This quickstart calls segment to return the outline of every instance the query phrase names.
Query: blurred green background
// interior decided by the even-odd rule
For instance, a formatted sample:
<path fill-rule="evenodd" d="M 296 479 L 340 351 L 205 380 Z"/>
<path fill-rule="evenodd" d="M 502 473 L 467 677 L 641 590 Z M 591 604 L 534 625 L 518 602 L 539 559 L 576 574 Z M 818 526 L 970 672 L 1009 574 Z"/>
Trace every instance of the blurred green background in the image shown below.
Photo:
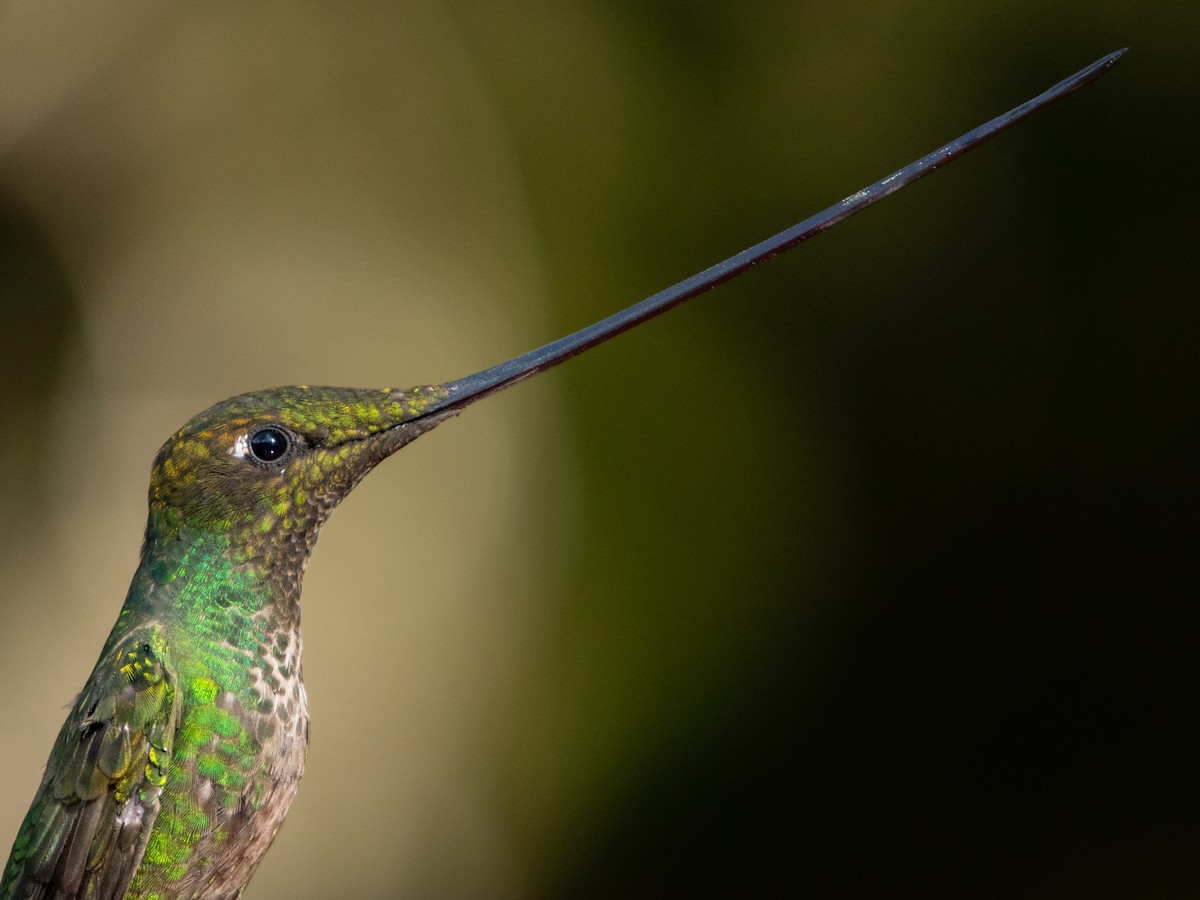
<path fill-rule="evenodd" d="M 1114 2 L 529 2 L 507 5 L 454 0 L 392 4 L 6 4 L 0 7 L 0 619 L 0 841 L 14 835 L 65 711 L 93 664 L 136 564 L 149 462 L 161 441 L 195 412 L 234 392 L 291 382 L 399 386 L 459 377 L 579 327 L 791 224 L 1125 44 L 1133 52 L 1099 83 L 820 240 L 436 430 L 372 476 L 324 530 L 305 588 L 306 668 L 314 742 L 299 799 L 246 897 L 556 898 L 853 896 L 1010 898 L 1200 896 L 1200 742 L 1197 738 L 1196 396 L 1195 179 L 1200 13 L 1194 5 Z"/>

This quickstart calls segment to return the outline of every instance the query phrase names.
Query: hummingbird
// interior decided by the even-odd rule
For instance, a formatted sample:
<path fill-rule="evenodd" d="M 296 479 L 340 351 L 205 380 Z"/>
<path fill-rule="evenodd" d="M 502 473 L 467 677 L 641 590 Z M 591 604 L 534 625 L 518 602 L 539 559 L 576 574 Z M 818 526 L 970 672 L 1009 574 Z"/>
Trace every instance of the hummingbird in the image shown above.
<path fill-rule="evenodd" d="M 298 385 L 248 393 L 218 403 L 189 421 L 161 446 L 151 468 L 147 520 L 139 563 L 118 618 L 82 691 L 72 704 L 0 878 L 0 900 L 239 898 L 287 815 L 306 764 L 310 719 L 303 680 L 299 601 L 303 576 L 320 529 L 340 501 L 379 463 L 467 406 L 574 356 L 733 277 L 833 225 L 965 153 L 1044 106 L 1092 82 L 1116 63 L 1125 50 L 1108 55 L 1046 91 L 816 215 L 680 283 L 578 332 L 463 379 L 403 389 L 353 389 Z"/>

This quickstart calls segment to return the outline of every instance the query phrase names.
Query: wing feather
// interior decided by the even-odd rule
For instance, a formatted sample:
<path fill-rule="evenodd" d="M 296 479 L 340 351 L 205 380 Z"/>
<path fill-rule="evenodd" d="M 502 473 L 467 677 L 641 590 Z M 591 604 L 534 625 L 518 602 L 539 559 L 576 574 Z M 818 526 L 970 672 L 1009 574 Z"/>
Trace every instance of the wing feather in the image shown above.
<path fill-rule="evenodd" d="M 179 714 L 179 698 L 161 626 L 149 625 L 130 633 L 105 653 L 73 707 L 50 756 L 40 789 L 19 831 L 0 883 L 0 898 L 117 900 L 124 895 L 140 862 L 156 817 Z"/>

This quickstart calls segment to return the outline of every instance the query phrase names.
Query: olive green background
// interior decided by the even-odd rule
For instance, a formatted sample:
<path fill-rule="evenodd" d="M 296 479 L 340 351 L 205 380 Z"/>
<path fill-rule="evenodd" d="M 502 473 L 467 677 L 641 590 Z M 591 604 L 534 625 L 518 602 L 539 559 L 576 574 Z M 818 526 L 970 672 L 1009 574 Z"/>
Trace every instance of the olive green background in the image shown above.
<path fill-rule="evenodd" d="M 531 3 L 4 4 L 0 20 L 0 842 L 14 835 L 68 703 L 91 668 L 136 564 L 149 462 L 161 441 L 195 412 L 232 393 L 289 382 L 400 387 L 461 376 L 582 326 L 795 222 L 1125 44 L 1131 54 L 1100 82 L 827 236 L 439 428 L 372 475 L 325 529 L 306 582 L 305 639 L 313 744 L 299 799 L 246 897 L 550 898 L 876 896 L 905 897 L 1162 897 L 1200 894 L 1200 743 L 1197 739 L 1196 409 L 1197 7 L 1119 2 Z"/>

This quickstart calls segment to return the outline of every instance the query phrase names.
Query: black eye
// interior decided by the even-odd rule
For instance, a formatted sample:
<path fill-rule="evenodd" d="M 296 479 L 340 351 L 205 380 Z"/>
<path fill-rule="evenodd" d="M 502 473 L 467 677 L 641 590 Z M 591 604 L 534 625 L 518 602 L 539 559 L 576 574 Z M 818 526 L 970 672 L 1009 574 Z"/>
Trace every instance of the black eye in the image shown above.
<path fill-rule="evenodd" d="M 280 428 L 270 426 L 258 430 L 249 437 L 249 448 L 255 458 L 263 462 L 271 462 L 276 461 L 286 454 L 291 447 L 292 439 L 288 433 Z"/>

